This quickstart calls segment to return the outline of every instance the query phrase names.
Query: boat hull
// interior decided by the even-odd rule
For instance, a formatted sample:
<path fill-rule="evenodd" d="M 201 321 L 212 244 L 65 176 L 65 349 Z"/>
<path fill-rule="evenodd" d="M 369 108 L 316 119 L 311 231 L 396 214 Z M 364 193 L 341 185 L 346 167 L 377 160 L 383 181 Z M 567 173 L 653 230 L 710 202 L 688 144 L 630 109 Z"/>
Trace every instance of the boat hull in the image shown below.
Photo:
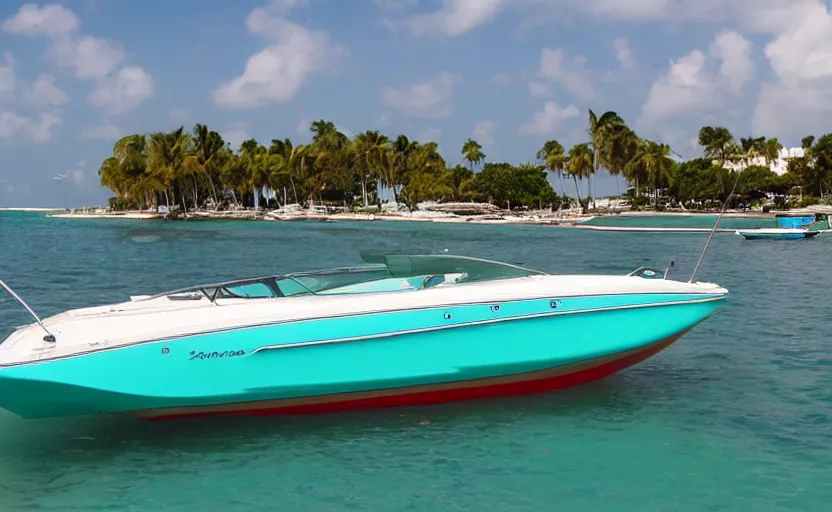
<path fill-rule="evenodd" d="M 685 331 L 645 347 L 610 356 L 536 372 L 467 381 L 364 392 L 350 393 L 295 399 L 152 410 L 136 411 L 136 415 L 152 421 L 169 419 L 223 415 L 296 415 L 319 414 L 392 407 L 440 404 L 461 401 L 532 394 L 568 388 L 602 379 L 643 361 L 663 350 L 684 335 Z"/>
<path fill-rule="evenodd" d="M 710 315 L 725 296 L 721 294 L 633 294 L 511 301 L 498 304 L 476 304 L 285 323 L 140 343 L 63 358 L 0 368 L 0 406 L 26 418 L 34 418 L 109 413 L 131 413 L 152 419 L 224 413 L 265 413 L 304 414 L 373 407 L 434 403 L 559 389 L 602 378 L 653 355 Z"/>
<path fill-rule="evenodd" d="M 812 238 L 818 235 L 820 231 L 808 231 L 793 229 L 763 229 L 759 230 L 738 230 L 737 233 L 748 240 L 794 240 Z"/>
<path fill-rule="evenodd" d="M 813 214 L 801 215 L 803 214 L 777 214 L 775 217 L 776 222 L 781 228 L 788 229 L 803 229 L 813 224 L 816 220 L 816 216 Z"/>

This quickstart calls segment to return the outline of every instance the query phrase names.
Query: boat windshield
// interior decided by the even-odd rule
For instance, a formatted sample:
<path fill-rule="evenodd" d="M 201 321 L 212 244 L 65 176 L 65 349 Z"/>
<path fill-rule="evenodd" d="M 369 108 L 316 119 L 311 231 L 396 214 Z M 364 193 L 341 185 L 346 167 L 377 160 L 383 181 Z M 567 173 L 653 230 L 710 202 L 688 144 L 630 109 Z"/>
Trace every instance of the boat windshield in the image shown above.
<path fill-rule="evenodd" d="M 455 255 L 416 255 L 361 252 L 361 258 L 368 264 L 361 266 L 285 274 L 195 286 L 149 296 L 138 297 L 134 300 L 147 300 L 165 296 L 172 300 L 199 300 L 207 297 L 212 302 L 222 298 L 273 298 L 303 295 L 324 295 L 416 290 L 442 285 L 526 277 L 545 273 L 505 263 Z"/>

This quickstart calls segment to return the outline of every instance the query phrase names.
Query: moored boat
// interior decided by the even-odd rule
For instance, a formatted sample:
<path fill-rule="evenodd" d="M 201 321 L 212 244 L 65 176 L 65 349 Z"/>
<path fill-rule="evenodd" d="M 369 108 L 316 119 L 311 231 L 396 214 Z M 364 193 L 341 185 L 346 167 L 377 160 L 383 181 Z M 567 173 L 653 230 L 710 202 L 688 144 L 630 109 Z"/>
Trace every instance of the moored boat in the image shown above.
<path fill-rule="evenodd" d="M 736 234 L 742 236 L 748 240 L 792 240 L 812 238 L 818 235 L 821 231 L 813 231 L 804 229 L 770 228 L 758 228 L 756 229 L 741 229 L 736 231 Z"/>
<path fill-rule="evenodd" d="M 642 268 L 628 275 L 553 275 L 505 263 L 450 255 L 363 255 L 365 266 L 285 274 L 185 288 L 110 305 L 70 310 L 42 320 L 6 285 L 0 282 L 32 315 L 36 321 L 15 331 L 0 345 L 0 406 L 24 418 L 36 418 L 124 412 L 151 419 L 218 414 L 303 414 L 376 407 L 435 403 L 537 392 L 569 387 L 602 378 L 655 355 L 711 315 L 727 296 L 727 290 L 715 284 L 669 280 L 666 273 Z"/>
<path fill-rule="evenodd" d="M 805 229 L 816 221 L 818 216 L 814 213 L 805 211 L 795 210 L 793 211 L 775 213 L 775 220 L 780 228 L 785 229 Z"/>

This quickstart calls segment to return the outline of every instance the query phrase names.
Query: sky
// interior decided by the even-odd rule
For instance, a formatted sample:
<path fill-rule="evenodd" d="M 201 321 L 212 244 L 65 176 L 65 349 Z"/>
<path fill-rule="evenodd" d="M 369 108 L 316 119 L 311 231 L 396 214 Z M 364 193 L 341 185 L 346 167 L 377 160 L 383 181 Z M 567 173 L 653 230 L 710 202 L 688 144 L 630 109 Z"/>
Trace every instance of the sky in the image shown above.
<path fill-rule="evenodd" d="M 331 121 L 348 136 L 371 128 L 437 143 L 450 166 L 461 161 L 461 144 L 470 136 L 482 143 L 488 161 L 530 162 L 545 141 L 555 139 L 567 147 L 585 141 L 588 111 L 616 110 L 641 136 L 668 143 L 683 158 L 700 155 L 694 139 L 701 125 L 727 126 L 737 136 L 777 136 L 786 147 L 797 146 L 803 136 L 832 130 L 832 14 L 825 0 L 237 0 L 166 1 L 154 0 L 70 0 L 60 3 L 19 3 L 1 0 L 0 17 L 0 206 L 49 206 L 105 204 L 111 194 L 99 184 L 97 170 L 120 136 L 207 124 L 235 146 L 251 136 L 263 142 L 287 137 L 301 144 L 310 141 L 309 123 L 317 118 Z M 616 180 L 600 177 L 594 186 L 598 194 L 617 193 Z"/>

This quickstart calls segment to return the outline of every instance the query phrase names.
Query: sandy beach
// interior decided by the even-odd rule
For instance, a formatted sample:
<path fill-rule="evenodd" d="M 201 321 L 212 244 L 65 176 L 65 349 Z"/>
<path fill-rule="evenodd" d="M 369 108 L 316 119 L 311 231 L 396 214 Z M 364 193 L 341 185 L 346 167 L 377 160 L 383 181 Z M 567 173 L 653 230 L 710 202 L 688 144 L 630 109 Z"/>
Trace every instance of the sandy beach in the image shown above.
<path fill-rule="evenodd" d="M 189 212 L 183 220 L 247 220 L 291 222 L 302 221 L 336 222 L 341 221 L 393 221 L 454 223 L 548 225 L 594 229 L 595 227 L 582 224 L 597 217 L 712 217 L 718 212 L 667 212 L 639 211 L 607 212 L 582 214 L 544 211 L 513 212 L 499 211 L 476 215 L 464 215 L 425 210 L 410 212 L 398 211 L 375 213 L 359 213 L 349 212 L 327 213 L 309 210 L 295 209 L 289 211 L 277 210 L 238 210 Z M 86 210 L 81 212 L 53 213 L 48 217 L 66 219 L 122 219 L 139 220 L 164 219 L 164 214 L 145 211 L 111 212 Z M 728 218 L 774 218 L 774 213 L 728 211 L 722 216 Z"/>
<path fill-rule="evenodd" d="M 49 217 L 58 218 L 84 219 L 103 218 L 141 219 L 158 219 L 163 218 L 163 214 L 153 213 L 131 212 L 126 212 L 124 213 L 61 213 L 49 215 Z"/>

